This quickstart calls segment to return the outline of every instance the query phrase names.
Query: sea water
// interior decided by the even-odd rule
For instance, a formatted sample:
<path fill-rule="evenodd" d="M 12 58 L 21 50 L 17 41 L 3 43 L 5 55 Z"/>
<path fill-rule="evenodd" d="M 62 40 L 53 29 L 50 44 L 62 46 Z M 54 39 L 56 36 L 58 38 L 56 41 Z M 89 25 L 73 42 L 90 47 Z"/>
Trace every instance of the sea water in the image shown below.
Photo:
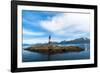
<path fill-rule="evenodd" d="M 49 60 L 48 58 L 48 54 L 46 54 L 35 52 L 31 52 L 27 50 L 23 50 L 28 47 L 30 47 L 28 45 L 24 46 L 26 45 L 23 46 L 22 57 L 22 61 L 25 62 L 31 62 L 44 61 L 49 61 L 47 60 L 51 61 L 62 60 L 76 60 L 85 59 L 89 59 L 90 57 L 90 44 L 88 43 L 84 43 L 86 44 L 59 44 L 59 46 L 78 46 L 85 49 L 83 50 L 85 51 L 77 52 L 68 52 L 56 54 L 51 55 L 53 54 L 49 55 Z"/>

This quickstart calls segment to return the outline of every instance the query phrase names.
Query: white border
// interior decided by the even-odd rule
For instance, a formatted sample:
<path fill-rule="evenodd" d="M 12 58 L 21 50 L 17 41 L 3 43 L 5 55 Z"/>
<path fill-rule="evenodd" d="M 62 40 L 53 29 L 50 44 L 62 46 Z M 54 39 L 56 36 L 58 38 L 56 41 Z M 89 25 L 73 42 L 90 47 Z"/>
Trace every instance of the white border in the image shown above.
<path fill-rule="evenodd" d="M 18 8 L 17 15 L 18 13 L 17 17 L 18 15 L 17 22 L 18 22 L 17 27 L 18 25 L 17 31 L 18 41 L 17 39 L 18 44 L 17 47 L 18 45 L 17 52 L 17 61 L 18 67 L 17 65 L 18 68 L 33 67 L 49 66 L 53 66 L 64 65 L 71 65 L 86 64 L 93 64 L 94 62 L 94 38 L 93 40 L 94 36 L 94 10 L 90 9 L 83 9 L 69 8 L 65 8 L 51 7 L 46 7 L 40 6 L 42 7 L 38 6 L 27 6 L 19 5 Z M 24 62 L 23 64 L 22 59 L 22 16 L 21 18 L 22 14 L 22 10 L 24 9 L 25 10 L 34 10 L 49 11 L 53 11 L 68 12 L 83 12 L 90 13 L 91 14 L 91 18 L 90 21 L 91 19 L 90 25 L 91 23 L 90 30 L 91 33 L 90 34 L 91 39 L 90 37 L 91 41 L 89 42 L 91 42 L 90 47 L 91 48 L 90 51 L 91 52 L 90 55 L 90 59 L 84 60 L 72 60 L 68 61 L 70 60 L 66 61 L 68 60 L 64 61 L 51 61 L 37 62 Z"/>

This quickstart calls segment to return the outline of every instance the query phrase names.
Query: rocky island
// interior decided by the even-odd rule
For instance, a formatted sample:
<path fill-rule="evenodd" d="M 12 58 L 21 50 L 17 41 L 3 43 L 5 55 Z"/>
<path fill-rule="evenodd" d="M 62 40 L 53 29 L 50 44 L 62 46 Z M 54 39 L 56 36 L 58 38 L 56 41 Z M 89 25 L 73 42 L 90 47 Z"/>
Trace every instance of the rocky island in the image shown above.
<path fill-rule="evenodd" d="M 68 52 L 79 52 L 85 50 L 81 48 L 76 46 L 64 46 L 50 45 L 42 45 L 38 46 L 34 46 L 26 48 L 25 50 L 27 50 L 33 52 L 31 51 L 36 52 L 47 54 L 51 53 L 49 54 L 54 54 Z"/>
<path fill-rule="evenodd" d="M 45 54 L 55 54 L 59 53 L 72 52 L 79 52 L 84 51 L 84 48 L 83 48 L 76 46 L 63 46 L 55 45 L 55 44 L 54 42 L 51 42 L 51 36 L 49 36 L 49 40 L 47 44 L 34 45 L 24 49 L 32 52 L 37 52 Z M 76 40 L 78 40 L 78 42 L 81 40 L 82 41 L 86 42 L 85 41 L 83 38 L 80 38 L 79 41 L 78 39 L 74 40 L 72 41 L 76 42 Z M 62 42 L 63 45 L 64 42 L 66 41 Z M 67 41 L 66 45 L 68 43 Z M 59 44 L 59 43 L 56 43 L 57 44 Z M 61 44 L 61 41 L 60 43 L 60 44 Z"/>

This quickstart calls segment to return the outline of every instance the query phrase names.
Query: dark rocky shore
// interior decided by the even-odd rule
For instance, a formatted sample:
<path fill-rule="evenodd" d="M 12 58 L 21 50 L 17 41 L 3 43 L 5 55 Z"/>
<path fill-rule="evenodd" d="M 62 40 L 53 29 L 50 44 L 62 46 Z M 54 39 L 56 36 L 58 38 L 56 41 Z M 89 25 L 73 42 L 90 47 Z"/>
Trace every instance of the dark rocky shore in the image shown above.
<path fill-rule="evenodd" d="M 33 52 L 31 51 L 36 52 L 37 52 L 45 54 L 54 54 L 68 52 L 79 52 L 84 51 L 84 49 L 76 46 L 63 46 L 49 45 L 40 45 L 36 46 L 32 46 L 25 49 L 26 50 Z"/>

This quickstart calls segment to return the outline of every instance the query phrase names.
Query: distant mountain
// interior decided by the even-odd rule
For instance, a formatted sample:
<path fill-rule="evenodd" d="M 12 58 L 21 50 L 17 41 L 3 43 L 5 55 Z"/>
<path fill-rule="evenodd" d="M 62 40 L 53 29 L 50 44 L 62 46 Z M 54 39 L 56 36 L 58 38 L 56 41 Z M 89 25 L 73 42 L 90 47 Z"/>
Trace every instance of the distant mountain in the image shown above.
<path fill-rule="evenodd" d="M 31 44 L 21 44 L 24 46 L 29 46 Z"/>
<path fill-rule="evenodd" d="M 63 44 L 73 44 L 86 43 L 90 43 L 90 39 L 86 38 L 78 38 L 76 39 L 67 41 L 65 40 L 58 42 L 53 42 L 52 40 L 51 44 L 56 44 L 54 45 Z M 36 45 L 34 46 L 43 45 L 47 45 L 49 43 L 39 43 L 35 44 L 23 44 L 23 46 Z"/>
<path fill-rule="evenodd" d="M 90 39 L 86 38 L 79 38 L 77 39 L 76 39 L 68 41 L 65 40 L 60 42 L 60 44 L 71 44 L 84 43 L 90 43 Z"/>

